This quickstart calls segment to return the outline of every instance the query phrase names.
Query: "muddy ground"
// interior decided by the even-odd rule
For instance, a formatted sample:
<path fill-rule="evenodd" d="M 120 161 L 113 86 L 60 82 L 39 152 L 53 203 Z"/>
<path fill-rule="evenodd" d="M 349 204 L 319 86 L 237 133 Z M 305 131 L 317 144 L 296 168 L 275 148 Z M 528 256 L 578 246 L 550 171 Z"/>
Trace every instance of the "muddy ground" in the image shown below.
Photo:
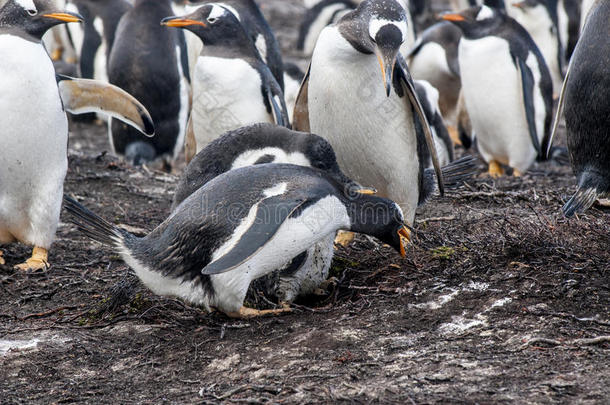
<path fill-rule="evenodd" d="M 597 206 L 570 222 L 561 216 L 560 207 L 575 188 L 570 168 L 546 162 L 535 167 L 522 179 L 473 178 L 464 189 L 434 198 L 417 213 L 417 236 L 405 258 L 363 236 L 349 248 L 338 251 L 331 271 L 338 281 L 325 296 L 299 300 L 292 315 L 246 321 L 232 320 L 216 313 L 210 314 L 176 300 L 154 296 L 135 280 L 135 276 L 110 250 L 84 238 L 72 226 L 62 222 L 49 258 L 53 265 L 47 272 L 19 272 L 11 266 L 28 258 L 29 248 L 19 245 L 3 246 L 8 264 L 0 267 L 0 404 L 35 403 L 332 403 L 336 402 L 431 403 L 608 403 L 610 392 L 610 211 Z M 109 150 L 103 126 L 72 125 L 67 191 L 103 217 L 141 231 L 153 229 L 167 215 L 177 176 L 146 168 L 131 168 L 103 151 Z M 276 2 L 265 2 L 265 10 L 279 30 L 285 48 L 294 39 L 285 27 L 288 17 L 303 11 L 294 1 L 278 7 Z"/>

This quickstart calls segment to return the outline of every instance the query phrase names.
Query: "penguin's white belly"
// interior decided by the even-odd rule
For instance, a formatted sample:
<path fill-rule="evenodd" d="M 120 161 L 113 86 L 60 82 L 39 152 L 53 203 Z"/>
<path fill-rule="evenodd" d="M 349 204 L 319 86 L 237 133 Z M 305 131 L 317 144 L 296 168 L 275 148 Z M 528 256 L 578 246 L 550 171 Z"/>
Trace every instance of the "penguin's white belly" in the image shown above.
<path fill-rule="evenodd" d="M 58 222 L 63 190 L 63 183 L 67 170 L 67 147 L 68 123 L 59 95 L 52 63 L 42 45 L 9 35 L 0 35 L 0 109 L 2 116 L 0 127 L 0 220 L 0 244 L 17 240 L 42 247 L 48 247 L 52 242 Z"/>
<path fill-rule="evenodd" d="M 295 257 L 314 244 L 326 238 L 330 235 L 334 235 L 337 229 L 349 229 L 351 223 L 346 208 L 337 197 L 331 195 L 323 198 L 307 208 L 297 217 L 287 219 L 280 227 L 275 235 L 261 249 L 245 262 L 234 269 L 224 273 L 210 276 L 215 293 L 210 306 L 217 307 L 225 311 L 237 311 L 242 304 L 251 281 L 271 272 L 285 265 L 287 261 Z M 222 246 L 213 254 L 213 261 L 222 256 L 221 252 L 235 245 L 241 239 L 241 235 L 235 235 L 228 241 L 229 247 Z M 244 227 L 240 232 L 244 232 L 256 217 L 257 206 L 253 206 L 249 214 L 243 221 Z"/>
<path fill-rule="evenodd" d="M 407 98 L 399 98 L 393 90 L 389 99 L 385 93 L 382 73 L 375 55 L 364 55 L 353 49 L 349 43 L 341 37 L 336 28 L 331 26 L 323 30 L 313 55 L 309 84 L 308 99 L 311 131 L 328 139 L 335 151 L 340 166 L 348 176 L 364 185 L 377 188 L 379 194 L 399 203 L 408 222 L 412 222 L 419 195 L 418 182 L 419 167 L 417 153 L 417 144 L 410 105 Z"/>
<path fill-rule="evenodd" d="M 495 160 L 524 172 L 537 156 L 529 134 L 525 112 L 520 75 L 510 56 L 508 43 L 496 37 L 486 37 L 475 41 L 461 39 L 459 49 L 459 60 L 465 101 L 477 139 L 479 150 L 486 161 Z"/>
<path fill-rule="evenodd" d="M 198 59 L 193 80 L 193 95 L 192 120 L 198 152 L 210 142 L 225 132 L 247 125 L 262 122 L 273 122 L 273 116 L 266 109 L 261 91 L 262 81 L 258 72 L 246 62 L 240 59 L 228 59 L 202 56 Z"/>

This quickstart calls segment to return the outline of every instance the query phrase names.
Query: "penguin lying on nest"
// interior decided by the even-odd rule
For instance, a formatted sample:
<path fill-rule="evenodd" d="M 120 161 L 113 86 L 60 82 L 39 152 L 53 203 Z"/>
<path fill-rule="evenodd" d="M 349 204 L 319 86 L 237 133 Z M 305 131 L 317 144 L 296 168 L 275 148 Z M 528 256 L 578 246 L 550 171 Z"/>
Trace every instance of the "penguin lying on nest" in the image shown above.
<path fill-rule="evenodd" d="M 146 109 L 135 99 L 119 88 L 97 81 L 56 76 L 52 62 L 41 42 L 41 37 L 49 28 L 62 23 L 83 21 L 80 15 L 58 11 L 51 0 L 8 0 L 0 9 L 0 109 L 2 116 L 0 127 L 0 167 L 0 244 L 17 241 L 34 246 L 32 257 L 15 268 L 23 270 L 32 269 L 36 270 L 48 268 L 48 250 L 53 240 L 59 221 L 64 179 L 67 171 L 68 122 L 66 112 L 77 114 L 92 112 L 106 113 L 131 125 L 150 136 L 154 133 L 153 123 Z M 0 265 L 5 262 L 0 251 Z"/>
<path fill-rule="evenodd" d="M 242 307 L 250 282 L 283 266 L 318 242 L 326 239 L 341 229 L 368 234 L 391 246 L 404 256 L 409 236 L 400 207 L 390 200 L 368 195 L 347 193 L 354 183 L 344 176 L 338 176 L 313 168 L 284 164 L 262 164 L 232 170 L 213 179 L 184 200 L 168 218 L 145 237 L 139 238 L 105 221 L 68 196 L 64 197 L 65 207 L 71 215 L 70 220 L 87 236 L 114 248 L 148 288 L 158 294 L 178 297 L 193 304 L 220 310 L 229 316 L 242 318 L 286 312 L 289 308 L 260 311 Z"/>
<path fill-rule="evenodd" d="M 245 127 L 226 133 L 211 143 L 195 156 L 185 170 L 177 186 L 172 205 L 172 213 L 189 196 L 214 178 L 230 170 L 252 165 L 268 163 L 287 163 L 317 168 L 336 178 L 343 178 L 331 145 L 323 138 L 313 134 L 294 131 L 271 124 L 264 123 Z M 268 295 L 276 297 L 281 302 L 290 303 L 297 297 L 313 293 L 327 278 L 333 254 L 334 235 L 331 234 L 289 262 L 269 279 L 265 279 L 264 288 Z M 476 163 L 470 156 L 442 168 L 446 183 L 457 184 L 476 171 Z M 373 194 L 374 190 L 365 188 L 353 183 L 350 192 Z M 433 170 L 429 170 L 426 175 L 432 182 Z"/>

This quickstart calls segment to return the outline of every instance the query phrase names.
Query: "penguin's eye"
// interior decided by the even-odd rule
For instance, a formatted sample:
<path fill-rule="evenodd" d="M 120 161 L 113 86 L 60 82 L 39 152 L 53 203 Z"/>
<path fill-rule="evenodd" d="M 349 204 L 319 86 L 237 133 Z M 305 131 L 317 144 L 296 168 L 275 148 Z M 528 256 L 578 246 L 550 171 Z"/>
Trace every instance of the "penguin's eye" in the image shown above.
<path fill-rule="evenodd" d="M 212 17 L 210 18 L 208 18 L 207 21 L 211 24 L 213 24 L 217 22 L 218 20 L 218 18 Z"/>
<path fill-rule="evenodd" d="M 33 9 L 28 9 L 26 10 L 27 12 L 30 16 L 34 16 L 38 14 L 37 10 Z"/>
<path fill-rule="evenodd" d="M 323 161 L 315 161 L 314 163 L 313 161 L 313 166 L 321 170 L 326 170 L 328 169 L 328 165 Z"/>

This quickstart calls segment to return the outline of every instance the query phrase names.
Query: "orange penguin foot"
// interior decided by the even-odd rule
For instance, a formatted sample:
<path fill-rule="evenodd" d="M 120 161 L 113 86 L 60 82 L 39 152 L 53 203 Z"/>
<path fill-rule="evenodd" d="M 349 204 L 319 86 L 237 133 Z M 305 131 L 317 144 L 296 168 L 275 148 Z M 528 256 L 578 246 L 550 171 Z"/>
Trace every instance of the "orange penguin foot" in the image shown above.
<path fill-rule="evenodd" d="M 458 129 L 454 126 L 448 126 L 447 129 L 450 137 L 454 145 L 458 145 L 462 146 L 462 143 L 460 139 Z"/>
<path fill-rule="evenodd" d="M 356 235 L 352 232 L 346 231 L 339 231 L 335 239 L 334 243 L 340 245 L 344 247 L 347 247 L 354 240 L 355 236 Z"/>
<path fill-rule="evenodd" d="M 522 177 L 523 175 L 523 173 L 516 169 L 513 169 L 513 176 L 516 177 Z"/>
<path fill-rule="evenodd" d="M 34 247 L 31 258 L 22 263 L 15 266 L 13 268 L 24 271 L 29 270 L 47 270 L 50 266 L 48 262 L 48 252 L 46 249 L 38 247 Z"/>
<path fill-rule="evenodd" d="M 504 175 L 504 170 L 500 164 L 497 161 L 493 160 L 489 162 L 488 174 L 493 178 L 497 178 L 500 177 Z"/>
<path fill-rule="evenodd" d="M 239 311 L 235 312 L 226 312 L 226 315 L 232 318 L 243 319 L 249 319 L 257 317 L 265 316 L 270 315 L 279 315 L 292 312 L 292 310 L 287 303 L 283 303 L 282 308 L 276 309 L 263 310 L 259 310 L 242 306 Z"/>
<path fill-rule="evenodd" d="M 5 263 L 5 259 L 4 261 L 3 254 L 4 254 L 2 250 L 0 250 L 0 265 L 4 265 Z"/>

